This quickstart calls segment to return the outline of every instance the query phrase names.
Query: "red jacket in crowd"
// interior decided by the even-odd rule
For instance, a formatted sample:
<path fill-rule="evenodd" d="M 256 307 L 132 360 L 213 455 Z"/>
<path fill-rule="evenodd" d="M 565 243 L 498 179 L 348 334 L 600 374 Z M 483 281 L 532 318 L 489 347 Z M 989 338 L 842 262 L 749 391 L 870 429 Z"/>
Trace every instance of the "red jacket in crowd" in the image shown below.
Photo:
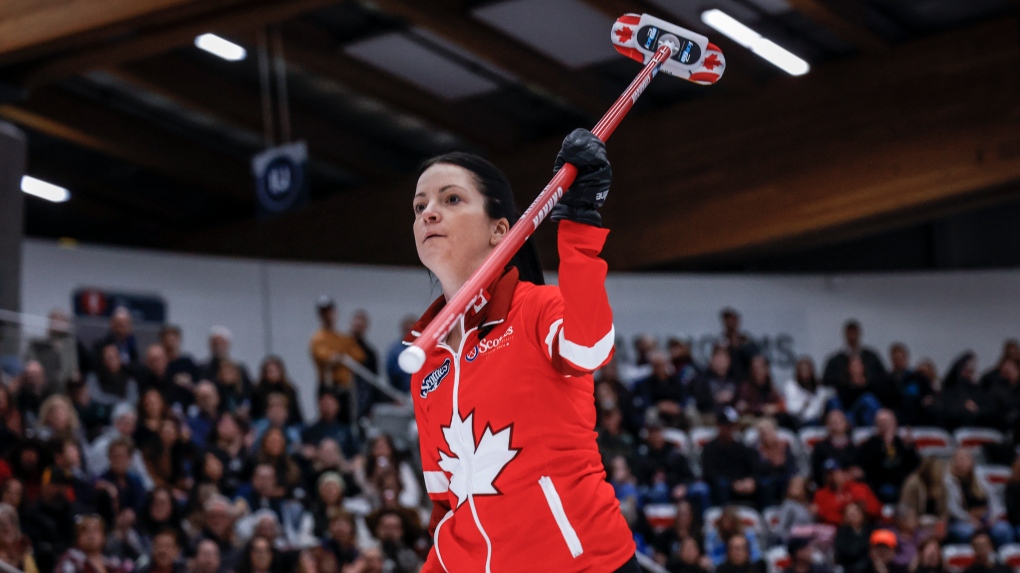
<path fill-rule="evenodd" d="M 818 510 L 818 516 L 823 522 L 837 526 L 843 523 L 843 513 L 846 506 L 852 502 L 857 502 L 863 505 L 865 513 L 868 517 L 874 519 L 880 517 L 882 505 L 867 485 L 847 478 L 842 491 L 836 492 L 829 486 L 820 489 L 816 492 L 814 500 Z"/>
<path fill-rule="evenodd" d="M 411 384 L 426 486 L 434 507 L 429 529 L 435 542 L 422 572 L 476 573 L 614 571 L 634 556 L 635 544 L 605 474 L 596 442 L 593 373 L 612 357 L 615 330 L 605 288 L 606 263 L 598 257 L 608 231 L 564 220 L 559 225 L 559 286 L 539 286 L 521 281 L 513 268 L 478 295 L 473 310 L 462 320 L 463 337 L 457 349 L 443 344 L 432 350 Z M 446 303 L 441 296 L 412 329 L 412 340 Z"/>

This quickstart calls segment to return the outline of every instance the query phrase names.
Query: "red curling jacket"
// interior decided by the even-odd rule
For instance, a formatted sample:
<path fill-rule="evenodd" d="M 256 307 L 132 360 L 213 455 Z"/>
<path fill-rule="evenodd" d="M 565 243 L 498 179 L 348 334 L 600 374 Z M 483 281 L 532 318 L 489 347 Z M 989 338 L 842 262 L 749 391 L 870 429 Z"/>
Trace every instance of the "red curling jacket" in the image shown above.
<path fill-rule="evenodd" d="M 608 231 L 564 220 L 559 225 L 559 286 L 539 286 L 518 280 L 517 269 L 510 269 L 480 294 L 472 311 L 463 319 L 459 349 L 443 344 L 432 350 L 411 384 L 425 480 L 433 511 L 429 529 L 435 541 L 422 573 L 612 572 L 634 556 L 635 544 L 604 471 L 596 441 L 593 372 L 612 357 L 615 332 L 605 288 L 606 263 L 598 257 Z M 415 325 L 407 342 L 411 342 L 446 303 L 441 296 Z"/>

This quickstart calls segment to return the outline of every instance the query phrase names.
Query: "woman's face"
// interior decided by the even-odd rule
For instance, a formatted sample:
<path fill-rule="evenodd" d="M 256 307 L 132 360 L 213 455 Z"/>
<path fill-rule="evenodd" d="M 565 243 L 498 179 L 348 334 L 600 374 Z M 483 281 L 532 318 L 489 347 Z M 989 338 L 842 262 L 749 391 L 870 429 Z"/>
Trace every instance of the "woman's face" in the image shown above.
<path fill-rule="evenodd" d="M 277 430 L 272 430 L 267 432 L 263 439 L 263 446 L 266 454 L 273 457 L 279 457 L 285 454 L 286 443 L 281 432 Z"/>
<path fill-rule="evenodd" d="M 253 568 L 258 571 L 264 571 L 268 570 L 272 562 L 272 553 L 270 543 L 264 538 L 258 537 L 252 540 L 251 550 L 251 560 Z"/>
<path fill-rule="evenodd" d="M 116 347 L 112 345 L 108 345 L 103 348 L 102 353 L 102 361 L 105 369 L 110 372 L 118 372 L 121 367 L 121 362 L 119 353 Z"/>
<path fill-rule="evenodd" d="M 508 227 L 505 219 L 491 220 L 485 209 L 485 196 L 478 190 L 475 176 L 464 168 L 449 164 L 437 164 L 428 168 L 419 178 L 412 203 L 415 217 L 413 227 L 417 251 L 420 259 L 425 266 L 442 278 L 450 273 L 469 274 L 477 267 L 505 234 Z"/>
<path fill-rule="evenodd" d="M 318 489 L 320 499 L 328 505 L 336 504 L 341 499 L 342 489 L 334 482 L 328 481 L 321 484 Z"/>
<path fill-rule="evenodd" d="M 13 479 L 6 484 L 4 489 L 1 501 L 12 506 L 13 507 L 18 508 L 21 504 L 23 492 L 23 487 L 20 481 Z"/>
<path fill-rule="evenodd" d="M 862 510 L 858 505 L 851 503 L 846 508 L 844 511 L 844 520 L 846 524 L 854 528 L 860 528 L 864 523 L 864 514 Z"/>
<path fill-rule="evenodd" d="M 66 405 L 58 402 L 54 406 L 50 411 L 47 421 L 47 425 L 54 430 L 59 431 L 65 431 L 70 427 L 71 417 Z"/>
<path fill-rule="evenodd" d="M 220 438 L 226 441 L 233 441 L 238 437 L 240 430 L 235 420 L 230 416 L 224 416 L 221 417 L 217 425 L 217 432 Z"/>
<path fill-rule="evenodd" d="M 214 455 L 210 453 L 206 453 L 204 460 L 204 464 L 203 471 L 207 478 L 213 481 L 217 481 L 221 479 L 223 475 L 224 469 L 222 462 Z"/>
<path fill-rule="evenodd" d="M 683 541 L 680 554 L 681 561 L 687 564 L 692 564 L 697 562 L 700 557 L 700 550 L 697 542 L 692 536 Z"/>
<path fill-rule="evenodd" d="M 392 450 L 389 445 L 388 441 L 382 438 L 380 438 L 373 442 L 372 451 L 373 456 L 377 457 L 392 457 Z"/>
<path fill-rule="evenodd" d="M 143 402 L 144 414 L 147 418 L 155 418 L 161 415 L 163 407 L 163 401 L 158 391 L 153 390 L 146 392 Z"/>
<path fill-rule="evenodd" d="M 797 373 L 797 379 L 806 381 L 812 377 L 813 371 L 813 365 L 810 359 L 802 359 L 798 361 L 796 369 Z"/>
<path fill-rule="evenodd" d="M 177 424 L 170 420 L 162 420 L 160 427 L 160 439 L 165 446 L 173 445 L 178 440 L 179 434 Z"/>
<path fill-rule="evenodd" d="M 170 494 L 165 490 L 160 489 L 154 493 L 152 502 L 149 513 L 151 518 L 155 521 L 162 522 L 169 520 L 171 518 L 173 506 Z"/>
<path fill-rule="evenodd" d="M 282 371 L 278 363 L 274 361 L 266 363 L 265 373 L 265 377 L 267 381 L 272 382 L 278 382 L 282 380 Z"/>

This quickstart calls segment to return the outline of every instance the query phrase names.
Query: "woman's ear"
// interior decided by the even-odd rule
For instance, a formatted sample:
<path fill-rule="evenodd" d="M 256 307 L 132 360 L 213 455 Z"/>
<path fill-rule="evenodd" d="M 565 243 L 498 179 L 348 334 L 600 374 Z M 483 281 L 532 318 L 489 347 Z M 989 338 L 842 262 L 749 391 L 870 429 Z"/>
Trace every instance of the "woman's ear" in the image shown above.
<path fill-rule="evenodd" d="M 508 221 L 505 217 L 499 219 L 493 226 L 492 232 L 490 238 L 490 246 L 496 246 L 505 237 L 509 230 L 510 226 Z"/>

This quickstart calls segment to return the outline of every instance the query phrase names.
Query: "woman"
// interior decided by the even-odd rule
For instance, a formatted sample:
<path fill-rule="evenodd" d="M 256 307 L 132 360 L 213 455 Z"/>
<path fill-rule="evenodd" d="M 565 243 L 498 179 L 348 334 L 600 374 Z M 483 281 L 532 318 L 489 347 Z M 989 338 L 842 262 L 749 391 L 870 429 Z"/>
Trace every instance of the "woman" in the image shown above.
<path fill-rule="evenodd" d="M 237 573 L 285 573 L 282 556 L 277 552 L 269 540 L 260 536 L 252 538 L 244 549 L 240 563 L 237 569 Z"/>
<path fill-rule="evenodd" d="M 147 470 L 157 487 L 170 489 L 176 498 L 185 498 L 193 483 L 187 471 L 190 466 L 193 455 L 191 444 L 181 438 L 181 424 L 177 418 L 170 416 L 161 421 L 158 437 L 159 441 L 148 445 L 143 451 L 143 457 Z"/>
<path fill-rule="evenodd" d="M 674 525 L 655 536 L 653 540 L 653 546 L 657 554 L 657 559 L 660 555 L 668 560 L 683 555 L 684 545 L 688 540 L 694 541 L 695 546 L 699 548 L 698 558 L 693 562 L 696 563 L 701 559 L 700 550 L 703 540 L 703 531 L 698 512 L 695 512 L 690 502 L 686 500 L 681 500 L 676 503 L 677 515 Z"/>
<path fill-rule="evenodd" d="M 827 404 L 834 394 L 831 388 L 821 386 L 816 374 L 814 362 L 810 357 L 804 356 L 797 361 L 794 377 L 790 379 L 783 385 L 782 394 L 787 413 L 791 416 L 802 426 L 808 426 L 821 425 Z"/>
<path fill-rule="evenodd" d="M 139 450 L 143 451 L 159 443 L 160 428 L 163 420 L 172 414 L 162 394 L 156 388 L 149 388 L 140 397 L 137 410 L 139 414 L 139 419 L 133 437 L 136 446 Z"/>
<path fill-rule="evenodd" d="M 915 560 L 911 565 L 909 569 L 910 573 L 943 573 L 944 569 L 942 563 L 942 552 L 938 539 L 930 538 L 920 545 Z"/>
<path fill-rule="evenodd" d="M 88 375 L 86 379 L 86 386 L 92 399 L 102 404 L 112 405 L 124 401 L 134 404 L 138 398 L 138 385 L 134 377 L 129 370 L 122 362 L 121 355 L 115 344 L 109 344 L 101 348 L 101 361 L 96 371 Z"/>
<path fill-rule="evenodd" d="M 226 460 L 224 482 L 224 491 L 236 492 L 239 487 L 248 480 L 252 473 L 253 461 L 245 440 L 247 429 L 235 414 L 227 413 L 221 415 L 208 438 L 211 450 L 220 458 Z"/>
<path fill-rule="evenodd" d="M 958 543 L 968 543 L 975 532 L 987 529 L 997 548 L 1013 540 L 1013 532 L 1008 522 L 993 520 L 989 510 L 989 495 L 985 488 L 975 475 L 973 458 L 969 451 L 961 448 L 955 451 L 946 476 L 947 503 L 950 522 L 948 530 L 950 538 Z"/>
<path fill-rule="evenodd" d="M 789 444 L 785 442 L 779 437 L 777 427 L 771 419 L 763 419 L 757 425 L 759 435 L 757 449 L 760 469 L 756 476 L 758 483 L 760 497 L 764 506 L 772 506 L 781 503 L 789 482 L 798 472 L 797 462 Z"/>
<path fill-rule="evenodd" d="M 750 368 L 750 377 L 739 384 L 735 406 L 741 417 L 747 417 L 758 418 L 764 416 L 775 417 L 786 411 L 782 399 L 776 391 L 772 382 L 768 360 L 764 355 L 759 354 L 753 357 Z"/>
<path fill-rule="evenodd" d="M 137 529 L 142 535 L 147 551 L 151 551 L 154 538 L 160 531 L 169 528 L 176 530 L 180 536 L 184 533 L 180 525 L 182 517 L 170 490 L 164 487 L 157 487 L 147 495 Z"/>
<path fill-rule="evenodd" d="M 13 566 L 26 573 L 39 573 L 32 551 L 32 544 L 30 539 L 22 534 L 18 513 L 15 507 L 0 502 L 0 561 Z"/>
<path fill-rule="evenodd" d="M 918 516 L 921 523 L 927 525 L 941 524 L 942 529 L 947 524 L 949 516 L 946 482 L 946 470 L 944 461 L 935 457 L 925 457 L 915 472 L 911 474 L 905 482 L 901 492 L 900 505 L 912 509 Z"/>
<path fill-rule="evenodd" d="M 836 565 L 841 566 L 846 573 L 858 573 L 865 570 L 870 562 L 870 541 L 871 529 L 867 522 L 863 506 L 855 502 L 847 505 L 843 512 L 843 522 L 837 530 L 834 543 L 834 560 Z"/>
<path fill-rule="evenodd" d="M 1020 456 L 1013 461 L 1011 475 L 1006 485 L 1004 499 L 1007 520 L 1013 528 L 1017 538 L 1020 539 Z"/>
<path fill-rule="evenodd" d="M 344 505 L 344 481 L 337 472 L 326 472 L 319 477 L 314 491 L 318 494 L 312 502 L 311 507 L 311 512 L 315 522 L 314 534 L 319 538 L 324 538 L 328 533 L 330 523 L 339 516 L 345 512 Z"/>
<path fill-rule="evenodd" d="M 457 322 L 444 341 L 429 352 L 424 366 L 411 380 L 425 481 L 434 506 L 429 530 L 436 542 L 422 571 L 638 571 L 634 542 L 604 472 L 595 440 L 594 372 L 611 358 L 615 333 L 604 285 L 607 264 L 597 257 L 606 237 L 598 210 L 608 192 L 611 175 L 603 144 L 585 130 L 576 130 L 566 138 L 556 164 L 571 163 L 579 169 L 579 176 L 550 216 L 559 222 L 559 287 L 540 286 L 543 278 L 532 248 L 520 249 L 503 274 L 481 291 L 468 313 Z M 412 329 L 411 342 L 480 266 L 518 220 L 509 182 L 494 166 L 472 154 L 452 153 L 425 162 L 413 196 L 414 236 L 420 260 L 438 279 L 443 292 Z"/>
<path fill-rule="evenodd" d="M 708 573 L 709 569 L 710 563 L 701 553 L 701 549 L 696 539 L 689 537 L 683 540 L 677 552 L 666 564 L 666 569 L 671 573 Z"/>
<path fill-rule="evenodd" d="M 279 428 L 268 428 L 263 437 L 256 459 L 256 464 L 268 464 L 275 469 L 277 482 L 285 491 L 290 492 L 302 483 L 302 474 L 299 467 L 287 453 L 287 444 L 283 431 Z"/>
<path fill-rule="evenodd" d="M 400 504 L 406 507 L 414 507 L 419 504 L 421 494 L 417 479 L 411 466 L 398 455 L 392 437 L 387 434 L 381 434 L 370 441 L 364 469 L 363 487 L 371 492 L 383 473 L 395 472 L 399 478 L 401 489 Z M 374 491 L 378 495 L 378 488 Z"/>
<path fill-rule="evenodd" d="M 758 562 L 762 557 L 761 548 L 756 533 L 752 527 L 745 527 L 736 506 L 725 507 L 714 529 L 709 530 L 705 540 L 705 548 L 707 556 L 711 559 L 713 565 L 717 568 L 727 559 L 731 540 L 735 537 L 745 538 L 750 562 Z"/>
<path fill-rule="evenodd" d="M 242 373 L 240 367 L 231 360 L 222 360 L 217 369 L 215 382 L 221 397 L 220 406 L 221 410 L 238 413 L 240 415 L 250 418 L 251 400 L 254 392 L 250 382 Z"/>
<path fill-rule="evenodd" d="M 268 396 L 272 393 L 282 393 L 288 397 L 288 414 L 287 425 L 301 424 L 302 420 L 297 393 L 293 384 L 288 377 L 282 359 L 276 355 L 265 358 L 261 366 L 259 379 L 253 391 L 251 417 L 254 421 L 265 416 L 268 403 Z"/>
<path fill-rule="evenodd" d="M 72 440 L 80 444 L 85 444 L 79 418 L 71 402 L 66 396 L 57 394 L 46 398 L 40 407 L 38 419 L 35 430 L 35 437 L 46 441 L 53 440 L 57 441 Z"/>

